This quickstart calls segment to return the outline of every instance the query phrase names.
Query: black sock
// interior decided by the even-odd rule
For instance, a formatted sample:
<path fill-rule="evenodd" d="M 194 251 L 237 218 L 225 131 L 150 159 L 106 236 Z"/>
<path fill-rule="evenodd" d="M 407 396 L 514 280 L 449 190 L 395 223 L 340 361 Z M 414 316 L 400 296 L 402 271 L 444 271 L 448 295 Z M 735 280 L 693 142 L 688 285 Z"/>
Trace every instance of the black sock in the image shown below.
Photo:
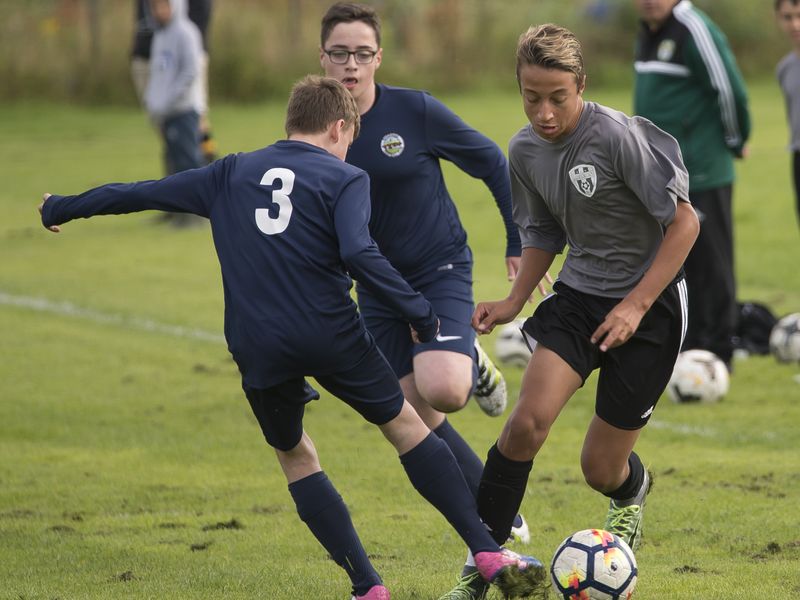
<path fill-rule="evenodd" d="M 438 428 L 432 431 L 446 443 L 455 457 L 470 490 L 474 497 L 477 497 L 478 488 L 483 470 L 483 465 L 480 459 L 463 438 L 452 426 L 446 418 Z"/>
<path fill-rule="evenodd" d="M 495 444 L 489 449 L 478 493 L 478 507 L 480 517 L 489 528 L 493 538 L 499 544 L 505 543 L 509 536 L 513 522 L 517 514 L 523 498 L 533 461 L 517 461 L 504 457 Z"/>
<path fill-rule="evenodd" d="M 381 579 L 371 564 L 356 532 L 347 509 L 341 497 L 324 472 L 318 472 L 290 484 L 289 490 L 295 502 L 298 514 L 335 562 L 346 571 L 352 582 L 354 595 L 364 595 L 372 586 L 382 584 Z"/>
<path fill-rule="evenodd" d="M 477 515 L 475 499 L 469 490 L 463 476 L 453 455 L 446 444 L 432 432 L 413 449 L 402 455 L 400 459 L 412 484 L 419 493 L 443 514 L 474 554 L 483 551 L 498 551 L 499 547 L 493 540 Z"/>
<path fill-rule="evenodd" d="M 635 497 L 640 491 L 644 481 L 645 473 L 645 469 L 639 457 L 635 452 L 631 452 L 628 460 L 629 468 L 629 474 L 627 478 L 620 487 L 604 495 L 618 501 L 628 500 Z"/>

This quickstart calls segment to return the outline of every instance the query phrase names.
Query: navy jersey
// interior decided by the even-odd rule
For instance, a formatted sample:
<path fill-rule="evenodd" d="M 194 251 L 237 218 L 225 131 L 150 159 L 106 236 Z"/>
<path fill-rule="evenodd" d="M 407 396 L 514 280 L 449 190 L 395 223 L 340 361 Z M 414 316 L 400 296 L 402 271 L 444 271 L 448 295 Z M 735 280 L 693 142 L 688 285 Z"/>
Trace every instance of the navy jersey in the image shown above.
<path fill-rule="evenodd" d="M 439 101 L 422 91 L 378 85 L 375 104 L 361 117 L 361 131 L 347 155 L 347 161 L 367 171 L 371 182 L 372 214 L 370 229 L 382 252 L 402 274 L 409 277 L 466 257 L 466 234 L 445 184 L 439 160 L 447 159 L 472 176 L 483 180 L 490 189 L 501 212 L 507 231 L 507 255 L 519 256 L 521 252 L 518 233 L 512 221 L 509 178 L 506 157 L 496 144 L 470 127 Z"/>
<path fill-rule="evenodd" d="M 244 384 L 252 388 L 266 388 L 297 376 L 330 374 L 354 366 L 373 345 L 350 296 L 351 281 L 348 271 L 386 304 L 404 315 L 426 341 L 436 335 L 437 319 L 427 299 L 412 290 L 378 250 L 367 229 L 370 215 L 369 181 L 365 172 L 341 161 L 321 148 L 300 141 L 282 141 L 255 152 L 231 155 L 204 168 L 182 172 L 158 181 L 106 185 L 75 196 L 52 196 L 44 205 L 42 219 L 45 227 L 92 215 L 129 213 L 149 209 L 194 213 L 209 218 L 221 268 L 225 301 L 225 334 L 230 350 L 241 371 Z"/>

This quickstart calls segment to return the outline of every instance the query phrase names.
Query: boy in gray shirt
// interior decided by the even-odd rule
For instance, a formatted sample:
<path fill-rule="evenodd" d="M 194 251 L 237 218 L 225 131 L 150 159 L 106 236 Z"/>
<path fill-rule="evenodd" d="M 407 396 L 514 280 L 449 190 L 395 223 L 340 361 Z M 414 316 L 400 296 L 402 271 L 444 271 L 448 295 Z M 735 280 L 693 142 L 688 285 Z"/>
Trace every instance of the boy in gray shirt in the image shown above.
<path fill-rule="evenodd" d="M 203 55 L 201 36 L 197 28 L 186 16 L 183 0 L 150 0 L 151 13 L 157 25 L 153 38 L 151 52 L 150 74 L 144 98 L 145 106 L 152 121 L 157 126 L 163 137 L 166 169 L 169 174 L 203 166 L 200 148 L 199 117 L 202 110 L 201 79 L 201 63 Z"/>
<path fill-rule="evenodd" d="M 788 123 L 790 128 L 790 149 L 793 155 L 793 176 L 797 215 L 800 221 L 800 0 L 775 0 L 775 10 L 778 24 L 792 44 L 793 48 L 777 65 L 776 73 L 785 99 Z"/>
<path fill-rule="evenodd" d="M 511 140 L 509 154 L 514 218 L 520 230 L 523 250 L 520 269 L 507 299 L 478 304 L 471 322 L 480 335 L 515 318 L 560 251 L 570 247 L 552 294 L 543 300 L 522 328 L 527 340 L 538 341 L 524 375 L 519 401 L 487 457 L 478 494 L 479 514 L 497 540 L 505 540 L 524 496 L 533 461 L 561 409 L 595 369 L 599 370 L 594 417 L 586 434 L 580 461 L 585 479 L 590 486 L 611 499 L 604 528 L 621 537 L 635 549 L 641 536 L 641 517 L 651 478 L 633 448 L 669 379 L 685 333 L 686 293 L 681 267 L 699 231 L 699 223 L 688 199 L 688 177 L 677 142 L 646 119 L 630 116 L 584 100 L 585 74 L 580 43 L 569 30 L 549 24 L 531 28 L 521 36 L 517 50 L 517 77 L 529 123 Z M 442 599 L 481 598 L 484 586 L 464 570 L 460 584 Z"/>

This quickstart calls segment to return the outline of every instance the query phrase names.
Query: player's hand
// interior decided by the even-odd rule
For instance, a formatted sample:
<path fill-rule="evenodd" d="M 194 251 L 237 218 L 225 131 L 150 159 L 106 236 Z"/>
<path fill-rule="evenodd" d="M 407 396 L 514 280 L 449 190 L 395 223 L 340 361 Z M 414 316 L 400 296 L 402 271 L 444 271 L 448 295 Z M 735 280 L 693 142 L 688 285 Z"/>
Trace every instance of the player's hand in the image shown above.
<path fill-rule="evenodd" d="M 508 256 L 506 260 L 507 275 L 508 281 L 514 281 L 519 273 L 521 257 Z M 544 279 L 537 284 L 537 289 L 543 298 L 547 296 L 548 292 L 545 282 L 552 286 L 553 280 L 548 271 L 545 275 Z M 531 294 L 527 301 L 532 304 L 535 298 L 534 294 Z"/>
<path fill-rule="evenodd" d="M 420 339 L 417 331 L 410 325 L 411 336 L 413 343 L 417 344 L 418 343 L 422 343 Z M 440 330 L 440 321 L 441 320 L 437 319 L 436 331 L 433 337 L 435 338 L 438 334 Z"/>
<path fill-rule="evenodd" d="M 471 321 L 472 326 L 479 335 L 487 334 L 491 332 L 496 325 L 510 322 L 519 314 L 521 307 L 516 306 L 516 303 L 507 298 L 503 300 L 491 302 L 482 302 L 477 305 L 473 314 Z"/>
<path fill-rule="evenodd" d="M 548 291 L 546 285 L 545 287 L 545 282 L 552 287 L 554 282 L 548 270 L 544 277 L 537 285 L 537 289 L 543 298 L 548 295 Z M 529 298 L 529 302 L 532 301 L 532 295 L 530 300 Z"/>
<path fill-rule="evenodd" d="M 38 207 L 38 211 L 41 217 L 43 209 L 45 203 L 51 195 L 50 193 L 44 193 L 42 201 Z M 60 233 L 60 227 L 55 225 L 46 228 L 51 231 L 55 233 Z"/>
<path fill-rule="evenodd" d="M 514 281 L 516 278 L 520 268 L 521 256 L 507 256 L 505 260 L 507 272 L 507 277 L 508 281 Z"/>
<path fill-rule="evenodd" d="M 644 315 L 644 311 L 634 306 L 633 303 L 623 300 L 608 313 L 604 321 L 591 336 L 591 342 L 599 345 L 599 349 L 603 352 L 623 344 L 635 333 Z"/>

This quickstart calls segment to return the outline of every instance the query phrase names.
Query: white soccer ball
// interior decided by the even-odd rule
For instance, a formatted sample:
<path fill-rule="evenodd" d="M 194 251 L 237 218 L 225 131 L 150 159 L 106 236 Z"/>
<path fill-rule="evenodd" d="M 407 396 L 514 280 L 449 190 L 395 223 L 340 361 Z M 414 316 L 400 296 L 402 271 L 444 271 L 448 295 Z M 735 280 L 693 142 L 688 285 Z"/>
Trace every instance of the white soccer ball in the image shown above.
<path fill-rule="evenodd" d="M 779 361 L 787 363 L 792 362 L 800 362 L 800 313 L 794 313 L 781 318 L 772 329 L 769 340 L 770 353 Z"/>
<path fill-rule="evenodd" d="M 667 389 L 670 399 L 677 403 L 700 402 L 716 402 L 727 394 L 729 387 L 729 375 L 727 367 L 715 354 L 709 351 L 698 349 L 693 349 L 679 353 Z"/>
<path fill-rule="evenodd" d="M 495 344 L 495 355 L 501 363 L 522 368 L 526 367 L 532 353 L 528 346 L 522 333 L 521 328 L 526 319 L 518 319 L 499 327 Z"/>
<path fill-rule="evenodd" d="M 566 600 L 626 600 L 632 596 L 637 581 L 638 571 L 635 556 L 626 542 L 614 534 L 607 531 L 596 529 L 587 529 L 576 533 L 565 539 L 557 549 L 551 563 L 551 576 L 554 588 L 558 596 Z"/>

